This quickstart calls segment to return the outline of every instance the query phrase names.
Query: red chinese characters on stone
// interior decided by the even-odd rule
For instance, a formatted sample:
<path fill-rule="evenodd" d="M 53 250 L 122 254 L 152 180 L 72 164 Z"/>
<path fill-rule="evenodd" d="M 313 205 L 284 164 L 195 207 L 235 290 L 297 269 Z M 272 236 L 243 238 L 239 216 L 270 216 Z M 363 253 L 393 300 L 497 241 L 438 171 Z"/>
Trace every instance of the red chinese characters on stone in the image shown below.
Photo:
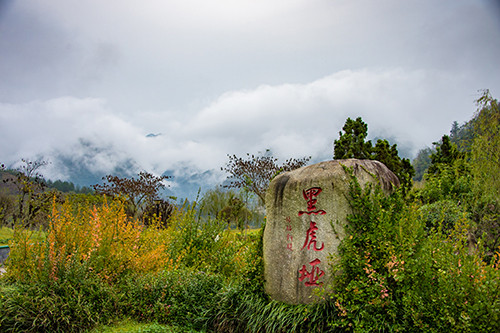
<path fill-rule="evenodd" d="M 298 280 L 301 282 L 305 280 L 305 286 L 315 286 L 319 285 L 318 280 L 320 278 L 326 273 L 317 266 L 322 263 L 320 259 L 317 258 L 309 262 L 311 269 L 309 272 L 305 264 L 298 272 L 299 274 Z M 316 197 L 323 191 L 320 187 L 313 187 L 303 191 L 303 196 L 307 203 L 307 210 L 298 212 L 299 217 L 304 214 L 311 215 L 325 215 L 326 211 L 317 209 L 316 206 L 317 201 Z M 324 248 L 324 242 L 318 247 L 317 237 L 316 233 L 318 229 L 316 222 L 310 220 L 310 225 L 306 232 L 306 237 L 301 250 L 307 249 L 317 251 L 322 251 Z"/>
<path fill-rule="evenodd" d="M 310 226 L 308 230 L 307 231 L 306 238 L 303 246 L 301 250 L 305 248 L 307 245 L 307 249 L 310 250 L 311 245 L 313 245 L 313 250 L 316 251 L 322 251 L 324 247 L 324 243 L 321 244 L 320 248 L 317 247 L 316 232 L 318 229 L 317 225 L 316 227 L 316 222 L 310 221 Z"/>
<path fill-rule="evenodd" d="M 319 285 L 318 280 L 320 278 L 324 275 L 324 271 L 320 270 L 320 268 L 316 266 L 322 262 L 318 259 L 316 259 L 308 263 L 312 266 L 311 271 L 308 271 L 305 264 L 301 267 L 303 268 L 299 270 L 300 275 L 298 279 L 301 283 L 304 279 L 308 279 L 307 280 L 304 284 L 306 285 L 304 286 L 314 286 Z"/>
<path fill-rule="evenodd" d="M 311 215 L 311 214 L 318 215 L 318 214 L 323 215 L 327 213 L 323 210 L 316 210 L 316 208 L 315 204 L 317 203 L 317 199 L 315 199 L 322 191 L 322 189 L 318 187 L 314 187 L 306 190 L 303 190 L 303 196 L 307 203 L 307 211 L 299 211 L 298 215 L 300 216 L 304 214 Z"/>

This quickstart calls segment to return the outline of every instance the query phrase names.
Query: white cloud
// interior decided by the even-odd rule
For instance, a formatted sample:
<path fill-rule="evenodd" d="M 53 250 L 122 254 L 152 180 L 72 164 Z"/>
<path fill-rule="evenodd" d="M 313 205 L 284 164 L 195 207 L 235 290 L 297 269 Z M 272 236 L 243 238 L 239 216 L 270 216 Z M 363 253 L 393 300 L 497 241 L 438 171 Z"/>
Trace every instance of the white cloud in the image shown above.
<path fill-rule="evenodd" d="M 270 149 L 281 158 L 312 156 L 317 159 L 332 158 L 333 143 L 346 118 L 361 116 L 368 124 L 371 137 L 393 137 L 414 151 L 427 145 L 448 131 L 452 121 L 462 122 L 472 117 L 476 89 L 489 88 L 496 97 L 500 90 L 497 60 L 500 56 L 498 20 L 485 1 L 383 1 L 278 0 L 208 1 L 199 0 L 135 1 L 18 0 L 6 6 L 0 24 L 0 78 L 0 162 L 9 163 L 23 157 L 72 155 L 95 171 L 106 172 L 117 166 L 128 165 L 158 173 L 170 168 L 193 175 L 194 170 L 217 169 L 227 161 L 226 154 L 254 153 Z M 161 133 L 158 137 L 146 138 L 148 133 Z M 60 177 L 68 171 L 59 170 Z"/>
<path fill-rule="evenodd" d="M 310 155 L 323 157 L 331 155 L 333 140 L 337 138 L 346 118 L 360 116 L 368 123 L 370 136 L 391 136 L 404 143 L 410 142 L 416 151 L 447 132 L 453 120 L 464 121 L 472 114 L 472 98 L 457 100 L 439 99 L 439 96 L 445 96 L 457 88 L 463 89 L 460 77 L 432 71 L 395 69 L 377 70 L 364 69 L 356 71 L 342 71 L 307 84 L 289 84 L 273 86 L 262 86 L 253 90 L 237 91 L 224 94 L 212 104 L 201 111 L 194 119 L 190 127 L 192 136 L 212 140 L 226 146 L 228 151 L 239 153 L 269 148 L 281 157 Z M 453 108 L 454 113 L 442 112 Z"/>
<path fill-rule="evenodd" d="M 462 89 L 459 78 L 443 73 L 397 69 L 364 69 L 356 71 L 342 71 L 306 84 L 265 85 L 249 90 L 227 92 L 191 117 L 171 112 L 151 111 L 133 116 L 119 114 L 100 99 L 82 99 L 66 97 L 17 105 L 0 104 L 0 129 L 5 138 L 0 147 L 5 162 L 10 163 L 24 157 L 43 156 L 54 157 L 58 154 L 73 156 L 94 171 L 106 173 L 125 163 L 134 162 L 137 168 L 159 173 L 182 164 L 202 170 L 217 169 L 227 162 L 226 154 L 242 155 L 271 149 L 279 158 L 311 156 L 315 159 L 327 159 L 332 157 L 333 144 L 347 117 L 354 118 L 360 116 L 368 123 L 370 136 L 393 138 L 413 149 L 413 153 L 447 133 L 453 120 L 463 122 L 473 114 L 472 96 L 468 95 L 461 99 L 438 98 L 450 94 L 452 89 Z M 150 138 L 145 136 L 151 132 L 163 134 Z M 455 110 L 451 114 L 440 110 Z"/>
<path fill-rule="evenodd" d="M 22 158 L 33 159 L 39 157 L 43 157 L 49 160 L 59 154 L 70 155 L 83 158 L 86 152 L 82 151 L 82 142 L 90 143 L 95 147 L 113 149 L 115 155 L 122 156 L 135 153 L 133 148 L 141 135 L 137 128 L 121 119 L 106 108 L 105 101 L 98 99 L 80 99 L 72 97 L 63 97 L 44 101 L 36 101 L 19 105 L 9 104 L 0 104 L 0 130 L 4 135 L 0 151 L 6 163 L 13 163 Z M 117 162 L 107 158 L 102 152 L 91 157 L 87 156 L 90 169 L 100 171 L 109 170 Z M 49 169 L 49 173 L 56 173 L 57 171 Z M 63 179 L 65 174 L 59 174 Z"/>

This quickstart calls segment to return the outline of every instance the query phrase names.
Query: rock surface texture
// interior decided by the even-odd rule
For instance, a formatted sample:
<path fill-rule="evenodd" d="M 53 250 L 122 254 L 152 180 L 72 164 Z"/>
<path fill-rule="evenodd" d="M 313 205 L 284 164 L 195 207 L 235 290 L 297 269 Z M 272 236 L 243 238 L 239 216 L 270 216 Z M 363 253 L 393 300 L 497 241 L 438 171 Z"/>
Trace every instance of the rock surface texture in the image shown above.
<path fill-rule="evenodd" d="M 263 249 L 264 261 L 265 290 L 273 299 L 291 304 L 309 303 L 317 300 L 312 291 L 329 279 L 332 273 L 329 269 L 328 258 L 330 254 L 335 254 L 344 234 L 345 219 L 351 210 L 348 200 L 349 182 L 350 177 L 343 167 L 351 168 L 362 188 L 369 183 L 379 182 L 383 190 L 389 194 L 395 186 L 399 186 L 399 180 L 385 165 L 377 161 L 367 160 L 348 159 L 346 160 L 332 160 L 304 167 L 278 175 L 270 184 L 266 196 L 267 221 L 264 233 L 264 245 Z"/>

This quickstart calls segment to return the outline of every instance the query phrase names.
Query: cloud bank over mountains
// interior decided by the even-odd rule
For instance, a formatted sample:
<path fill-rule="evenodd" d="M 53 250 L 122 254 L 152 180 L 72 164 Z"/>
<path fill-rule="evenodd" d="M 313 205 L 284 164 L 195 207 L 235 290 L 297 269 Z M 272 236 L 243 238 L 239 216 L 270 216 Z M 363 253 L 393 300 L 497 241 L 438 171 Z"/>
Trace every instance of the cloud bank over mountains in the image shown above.
<path fill-rule="evenodd" d="M 4 137 L 0 147 L 10 164 L 21 158 L 33 158 L 37 156 L 53 161 L 53 170 L 47 171 L 51 176 L 63 179 L 68 178 L 67 170 L 63 170 L 57 160 L 61 156 L 72 159 L 91 171 L 104 174 L 125 165 L 139 169 L 161 173 L 183 163 L 189 163 L 192 168 L 201 170 L 218 169 L 227 161 L 226 155 L 252 153 L 269 149 L 281 158 L 311 156 L 318 160 L 331 158 L 333 145 L 346 118 L 361 116 L 368 123 L 370 137 L 391 137 L 412 154 L 430 143 L 428 138 L 438 138 L 450 128 L 452 120 L 465 119 L 472 115 L 474 95 L 468 95 L 462 100 L 442 101 L 438 107 L 457 110 L 454 114 L 441 113 L 428 97 L 435 91 L 453 90 L 459 84 L 460 78 L 422 71 L 406 71 L 398 69 L 372 71 L 365 69 L 357 71 L 342 71 L 306 84 L 263 85 L 254 89 L 227 92 L 191 116 L 171 112 L 145 113 L 134 115 L 121 114 L 111 109 L 103 99 L 66 97 L 20 104 L 0 104 L 1 129 Z M 159 135 L 147 136 L 151 133 L 162 133 Z"/>
<path fill-rule="evenodd" d="M 310 156 L 316 161 L 333 158 L 333 144 L 347 117 L 362 117 L 369 127 L 369 138 L 387 138 L 397 142 L 400 150 L 410 157 L 448 132 L 453 121 L 464 122 L 472 118 L 479 89 L 490 89 L 494 98 L 500 96 L 500 79 L 498 63 L 500 56 L 500 7 L 494 0 L 390 0 L 386 1 L 276 0 L 207 1 L 199 0 L 140 1 L 8 0 L 0 3 L 0 162 L 13 166 L 22 158 L 42 158 L 52 162 L 43 173 L 52 179 L 90 179 L 110 173 L 145 170 L 159 174 L 167 171 L 194 181 L 201 174 L 213 184 L 225 180 L 219 170 L 227 161 L 227 154 L 242 155 L 270 150 L 281 159 Z"/>

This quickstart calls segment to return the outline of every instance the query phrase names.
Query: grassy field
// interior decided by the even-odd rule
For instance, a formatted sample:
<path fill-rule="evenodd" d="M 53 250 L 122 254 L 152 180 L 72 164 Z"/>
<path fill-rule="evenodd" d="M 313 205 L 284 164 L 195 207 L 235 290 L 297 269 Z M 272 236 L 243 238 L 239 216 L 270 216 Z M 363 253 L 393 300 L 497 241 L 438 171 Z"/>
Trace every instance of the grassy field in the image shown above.
<path fill-rule="evenodd" d="M 14 240 L 14 229 L 6 227 L 0 227 L 0 246 L 9 245 L 9 242 Z M 29 237 L 31 239 L 39 241 L 41 240 L 45 240 L 47 235 L 47 232 L 36 230 L 30 230 L 32 231 L 28 231 Z"/>
<path fill-rule="evenodd" d="M 8 245 L 8 243 L 13 237 L 13 229 L 5 227 L 1 227 L 0 230 L 0 246 L 7 245 Z"/>
<path fill-rule="evenodd" d="M 163 325 L 155 323 L 140 323 L 128 318 L 121 321 L 114 324 L 115 325 L 99 326 L 87 332 L 90 333 L 161 333 L 196 333 L 200 331 L 191 330 L 188 328 L 175 326 L 171 326 Z"/>

